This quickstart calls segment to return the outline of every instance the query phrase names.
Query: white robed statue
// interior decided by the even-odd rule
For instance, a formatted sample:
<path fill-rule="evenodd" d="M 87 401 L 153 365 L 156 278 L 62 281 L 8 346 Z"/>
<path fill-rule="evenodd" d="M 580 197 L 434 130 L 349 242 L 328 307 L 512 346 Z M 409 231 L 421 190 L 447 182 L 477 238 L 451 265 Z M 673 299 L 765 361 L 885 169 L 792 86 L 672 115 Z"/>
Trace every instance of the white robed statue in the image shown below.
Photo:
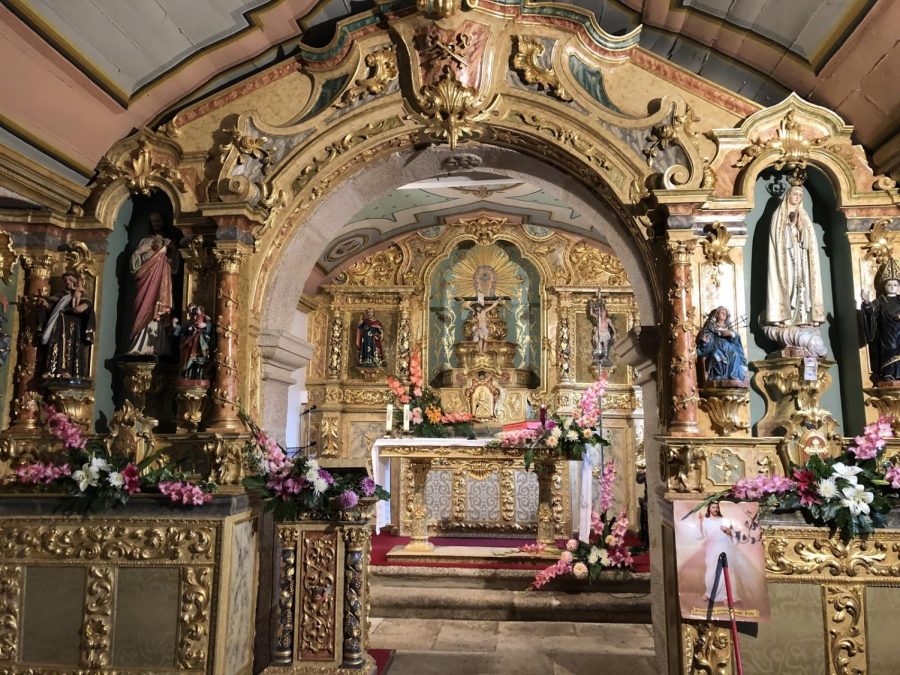
<path fill-rule="evenodd" d="M 761 321 L 768 336 L 784 346 L 797 349 L 816 356 L 826 356 L 824 344 L 817 328 L 825 319 L 819 258 L 819 247 L 813 223 L 803 204 L 803 176 L 796 174 L 790 179 L 792 184 L 773 216 L 769 233 L 766 308 Z"/>

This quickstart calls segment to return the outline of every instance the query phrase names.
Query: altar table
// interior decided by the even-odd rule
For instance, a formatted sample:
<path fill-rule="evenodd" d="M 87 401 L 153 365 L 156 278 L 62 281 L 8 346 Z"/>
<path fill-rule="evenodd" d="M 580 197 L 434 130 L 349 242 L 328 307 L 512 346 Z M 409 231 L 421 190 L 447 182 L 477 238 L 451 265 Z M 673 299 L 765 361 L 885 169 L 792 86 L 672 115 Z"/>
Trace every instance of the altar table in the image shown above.
<path fill-rule="evenodd" d="M 430 553 L 434 548 L 428 538 L 428 512 L 425 500 L 426 481 L 434 460 L 451 461 L 491 460 L 509 462 L 519 468 L 524 468 L 524 448 L 513 448 L 490 445 L 491 439 L 382 438 L 375 441 L 371 451 L 373 477 L 377 483 L 386 486 L 390 485 L 393 458 L 408 460 L 413 484 L 413 493 L 411 503 L 411 540 L 404 550 L 408 552 Z M 552 486 L 554 477 L 559 468 L 559 461 L 542 461 L 537 459 L 535 465 L 538 487 L 537 542 L 551 545 L 555 538 L 552 498 Z M 376 508 L 376 532 L 391 522 L 391 506 L 389 501 L 381 501 Z M 590 501 L 588 497 L 587 513 L 589 522 Z M 586 488 L 590 492 L 590 478 Z M 574 463 L 581 467 L 581 462 Z"/>

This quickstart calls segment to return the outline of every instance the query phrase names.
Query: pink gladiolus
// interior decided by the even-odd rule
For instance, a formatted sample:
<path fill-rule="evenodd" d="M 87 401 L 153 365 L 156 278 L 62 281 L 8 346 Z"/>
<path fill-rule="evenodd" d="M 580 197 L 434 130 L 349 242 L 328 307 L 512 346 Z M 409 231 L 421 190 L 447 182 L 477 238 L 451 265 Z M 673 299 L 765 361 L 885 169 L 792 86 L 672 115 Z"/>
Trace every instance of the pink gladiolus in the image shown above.
<path fill-rule="evenodd" d="M 758 500 L 770 494 L 779 494 L 797 489 L 797 483 L 791 479 L 780 476 L 771 476 L 759 475 L 751 478 L 741 478 L 734 485 L 731 490 L 733 496 L 738 499 L 753 500 Z"/>
<path fill-rule="evenodd" d="M 567 574 L 572 572 L 572 565 L 561 560 L 538 573 L 528 589 L 538 589 L 545 585 L 554 578 L 561 575 Z"/>
<path fill-rule="evenodd" d="M 48 406 L 46 406 L 45 411 L 47 417 L 46 422 L 51 435 L 63 442 L 66 448 L 75 449 L 84 449 L 88 440 L 83 434 L 81 428 L 67 415 Z"/>
<path fill-rule="evenodd" d="M 896 489 L 900 489 L 900 466 L 891 466 L 885 473 L 885 479 L 890 482 L 892 488 Z"/>
<path fill-rule="evenodd" d="M 610 509 L 613 496 L 613 485 L 615 481 L 616 472 L 615 463 L 611 461 L 604 465 L 600 480 L 600 512 L 604 514 Z"/>
<path fill-rule="evenodd" d="M 16 469 L 16 477 L 18 482 L 23 484 L 40 485 L 49 485 L 58 479 L 71 474 L 71 468 L 68 464 L 62 465 L 57 465 L 41 462 L 36 462 L 31 464 L 21 466 Z"/>
<path fill-rule="evenodd" d="M 546 544 L 538 542 L 536 543 L 528 543 L 521 546 L 517 549 L 521 552 L 534 553 L 539 553 L 543 552 L 546 548 Z"/>

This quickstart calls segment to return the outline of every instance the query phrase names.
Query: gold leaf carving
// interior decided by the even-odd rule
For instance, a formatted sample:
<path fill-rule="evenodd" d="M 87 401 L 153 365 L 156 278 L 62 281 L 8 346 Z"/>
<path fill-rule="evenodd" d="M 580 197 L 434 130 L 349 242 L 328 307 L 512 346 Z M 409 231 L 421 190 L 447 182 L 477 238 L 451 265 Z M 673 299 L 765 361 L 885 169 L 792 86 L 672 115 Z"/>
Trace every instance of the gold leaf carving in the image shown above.
<path fill-rule="evenodd" d="M 336 276 L 335 284 L 372 287 L 396 284 L 396 275 L 404 259 L 402 251 L 396 244 L 352 264 L 348 269 Z"/>
<path fill-rule="evenodd" d="M 209 524 L 191 521 L 175 526 L 147 527 L 103 524 L 93 522 L 86 526 L 71 524 L 46 525 L 39 522 L 18 522 L 0 527 L 0 557 L 8 559 L 29 559 L 33 561 L 56 561 L 68 559 L 107 561 L 123 560 L 148 561 L 212 562 L 214 558 L 215 529 Z"/>
<path fill-rule="evenodd" d="M 477 243 L 483 246 L 486 246 L 493 242 L 503 227 L 508 222 L 508 218 L 498 217 L 500 218 L 478 217 L 480 218 L 460 219 L 459 224 L 465 227 L 465 231 L 475 237 Z"/>
<path fill-rule="evenodd" d="M 602 286 L 625 286 L 629 284 L 624 268 L 618 258 L 612 255 L 604 253 L 583 241 L 575 244 L 567 255 L 574 272 L 574 278 L 578 279 L 580 283 Z"/>
<path fill-rule="evenodd" d="M 513 67 L 520 72 L 523 81 L 527 84 L 536 85 L 562 101 L 571 101 L 572 97 L 561 84 L 553 69 L 544 67 L 539 60 L 544 53 L 545 45 L 539 41 L 523 36 L 515 36 L 515 50 L 513 54 Z"/>
<path fill-rule="evenodd" d="M 787 576 L 802 576 L 806 578 L 832 579 L 841 577 L 857 579 L 874 578 L 900 578 L 900 540 L 896 536 L 877 533 L 865 540 L 853 539 L 845 543 L 838 537 L 809 537 L 809 531 L 784 529 L 767 532 L 765 539 L 767 572 L 770 577 Z"/>
<path fill-rule="evenodd" d="M 375 96 L 385 93 L 390 83 L 398 77 L 398 71 L 395 45 L 387 45 L 372 52 L 365 57 L 365 64 L 368 69 L 367 76 L 356 80 L 353 86 L 348 88 L 334 107 L 340 109 L 348 106 L 369 96 Z"/>
<path fill-rule="evenodd" d="M 555 141 L 561 145 L 568 146 L 583 156 L 588 163 L 602 169 L 608 170 L 612 168 L 605 154 L 596 146 L 571 129 L 562 127 L 541 116 L 519 112 L 513 112 L 508 116 L 511 120 L 520 122 L 533 129 L 538 133 Z"/>
<path fill-rule="evenodd" d="M 87 578 L 83 612 L 83 620 L 81 634 L 81 662 L 83 666 L 93 669 L 104 668 L 110 664 L 112 646 L 111 641 L 114 587 L 115 581 L 115 571 L 114 567 L 93 565 L 87 568 Z"/>
<path fill-rule="evenodd" d="M 891 219 L 885 218 L 875 222 L 866 234 L 867 240 L 867 244 L 864 248 L 865 254 L 865 258 L 874 260 L 877 265 L 883 265 L 887 260 L 893 256 L 894 240 L 894 233 L 887 230 L 888 225 L 891 223 Z"/>
<path fill-rule="evenodd" d="M 299 640 L 299 655 L 301 659 L 320 660 L 332 660 L 335 652 L 335 636 L 337 541 L 335 532 L 305 531 L 302 536 L 301 548 L 300 585 L 302 619 Z"/>
<path fill-rule="evenodd" d="M 479 139 L 485 131 L 480 123 L 493 114 L 500 100 L 498 94 L 488 103 L 483 100 L 476 89 L 462 84 L 454 71 L 444 75 L 435 84 L 422 87 L 420 104 L 421 112 L 410 110 L 412 114 L 420 119 L 425 125 L 424 135 L 434 140 L 447 141 L 453 150 L 462 141 Z"/>
<path fill-rule="evenodd" d="M 106 158 L 102 159 L 98 167 L 98 184 L 107 184 L 122 178 L 131 194 L 149 196 L 154 189 L 153 182 L 160 180 L 170 183 L 183 193 L 188 191 L 178 170 L 154 158 L 150 145 L 146 139 L 141 139 L 133 150 L 117 165 Z"/>
<path fill-rule="evenodd" d="M 706 230 L 709 232 L 709 236 L 700 243 L 704 254 L 708 263 L 717 266 L 724 262 L 731 262 L 729 241 L 731 237 L 727 227 L 723 224 L 719 222 L 715 222 L 707 226 Z"/>
<path fill-rule="evenodd" d="M 826 631 L 832 672 L 844 675 L 862 675 L 868 672 L 865 638 L 864 588 L 858 585 L 842 586 L 823 586 L 826 605 Z"/>
<path fill-rule="evenodd" d="M 14 661 L 18 652 L 19 623 L 21 610 L 22 573 L 22 568 L 15 565 L 1 565 L 0 570 L 0 661 Z"/>
<path fill-rule="evenodd" d="M 705 673 L 711 675 L 730 675 L 732 650 L 730 633 L 727 627 L 710 623 L 692 623 L 682 623 L 682 636 L 684 667 L 684 673 Z"/>
<path fill-rule="evenodd" d="M 181 595 L 178 632 L 177 665 L 182 669 L 200 669 L 206 665 L 210 626 L 210 607 L 212 583 L 211 578 L 211 567 L 184 567 L 181 571 Z"/>
<path fill-rule="evenodd" d="M 12 246 L 12 239 L 8 233 L 0 231 L 0 282 L 9 283 L 11 278 L 11 274 L 13 267 L 17 262 L 17 255 Z"/>
<path fill-rule="evenodd" d="M 747 166 L 754 160 L 766 152 L 773 150 L 777 152 L 777 159 L 773 165 L 779 171 L 786 166 L 804 168 L 809 160 L 811 141 L 804 136 L 801 126 L 796 120 L 794 110 L 789 110 L 781 121 L 777 130 L 772 136 L 765 140 L 755 139 L 741 151 L 741 157 L 734 163 L 734 168 L 742 168 Z M 813 141 L 818 145 L 828 137 L 824 137 Z"/>

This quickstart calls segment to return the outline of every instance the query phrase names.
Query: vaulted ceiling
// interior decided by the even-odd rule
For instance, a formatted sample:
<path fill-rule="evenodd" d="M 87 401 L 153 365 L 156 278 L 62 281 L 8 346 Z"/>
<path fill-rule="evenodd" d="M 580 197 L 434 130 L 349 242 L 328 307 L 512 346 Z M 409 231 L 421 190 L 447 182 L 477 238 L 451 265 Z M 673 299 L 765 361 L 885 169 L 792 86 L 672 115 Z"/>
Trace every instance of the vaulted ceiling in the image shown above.
<path fill-rule="evenodd" d="M 4 65 L 4 82 L 0 105 L 0 152 L 34 158 L 50 171 L 75 185 L 85 185 L 102 155 L 118 139 L 191 101 L 289 55 L 299 42 L 325 44 L 338 19 L 373 7 L 371 0 L 139 0 L 0 0 L 0 52 Z M 900 90 L 895 81 L 900 68 L 900 2 L 891 0 L 577 0 L 571 3 L 594 12 L 600 25 L 611 34 L 625 34 L 642 24 L 640 46 L 763 105 L 772 105 L 793 89 L 803 97 L 835 110 L 856 128 L 858 138 L 874 156 L 881 171 L 900 166 Z"/>

